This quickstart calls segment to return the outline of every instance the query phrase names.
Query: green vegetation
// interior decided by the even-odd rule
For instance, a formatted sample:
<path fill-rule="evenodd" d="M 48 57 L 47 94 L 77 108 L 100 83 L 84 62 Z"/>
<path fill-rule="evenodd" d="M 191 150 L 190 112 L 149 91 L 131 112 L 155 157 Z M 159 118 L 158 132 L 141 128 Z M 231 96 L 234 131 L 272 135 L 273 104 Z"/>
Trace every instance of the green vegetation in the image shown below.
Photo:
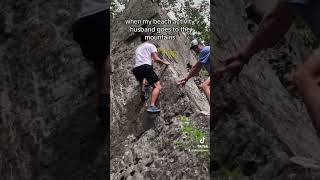
<path fill-rule="evenodd" d="M 175 142 L 176 145 L 181 148 L 185 150 L 188 149 L 199 149 L 198 146 L 199 144 L 200 146 L 200 141 L 203 137 L 206 139 L 203 145 L 209 146 L 208 145 L 208 135 L 207 133 L 200 130 L 194 123 L 190 122 L 189 118 L 184 115 L 180 115 L 180 121 L 182 125 L 181 128 L 181 132 L 186 136 L 186 140 L 184 142 L 178 141 Z M 206 152 L 204 151 L 198 151 L 201 152 Z"/>
<path fill-rule="evenodd" d="M 184 25 L 184 27 L 190 28 L 194 31 L 191 33 L 184 33 L 190 41 L 195 38 L 202 40 L 207 44 L 208 44 L 210 37 L 210 30 L 209 26 L 210 18 L 210 7 L 209 0 L 203 0 L 199 1 L 193 0 L 186 0 L 182 1 L 176 0 L 162 0 L 161 3 L 163 8 L 167 10 L 167 12 L 173 14 L 177 20 L 185 20 L 187 19 L 192 21 L 192 24 Z M 111 0 L 111 19 L 115 18 L 115 15 L 122 12 L 129 0 Z"/>
<path fill-rule="evenodd" d="M 194 30 L 194 34 L 186 34 L 189 39 L 197 38 L 202 40 L 206 43 L 208 43 L 210 39 L 210 32 L 208 22 L 205 21 L 205 19 L 209 20 L 209 11 L 208 11 L 210 7 L 208 1 L 204 0 L 198 5 L 195 4 L 193 0 L 185 0 L 181 7 L 176 14 L 177 18 L 182 20 L 184 19 L 188 19 L 190 20 L 194 23 L 185 26 Z"/>
<path fill-rule="evenodd" d="M 112 21 L 117 14 L 123 11 L 126 5 L 129 1 L 130 0 L 111 0 L 110 8 L 111 20 Z"/>
<path fill-rule="evenodd" d="M 203 162 L 207 163 L 208 167 L 210 166 L 210 159 L 209 142 L 208 135 L 207 133 L 200 130 L 194 123 L 190 121 L 188 117 L 184 115 L 180 115 L 181 128 L 181 132 L 183 133 L 186 138 L 183 141 L 179 140 L 174 143 L 180 150 L 187 150 L 190 152 L 197 154 L 198 157 L 203 160 Z M 203 144 L 199 143 L 202 138 L 206 138 Z"/>
<path fill-rule="evenodd" d="M 191 140 L 195 141 L 196 145 L 197 144 L 200 142 L 201 138 L 205 137 L 205 134 L 196 127 L 190 123 L 187 117 L 185 116 L 180 116 L 182 124 L 183 124 L 182 127 L 182 132 L 186 134 L 190 137 Z"/>
<path fill-rule="evenodd" d="M 303 38 L 304 42 L 306 46 L 314 49 L 318 47 L 319 45 L 319 43 L 317 39 L 313 33 L 302 18 L 301 17 L 297 17 L 295 24 L 297 28 L 299 33 Z"/>
<path fill-rule="evenodd" d="M 192 21 L 193 23 L 192 24 L 184 25 L 185 27 L 193 29 L 193 33 L 186 34 L 186 35 L 190 40 L 196 38 L 203 40 L 206 43 L 208 43 L 210 39 L 210 30 L 209 26 L 210 18 L 209 11 L 210 13 L 210 8 L 209 1 L 207 0 L 198 1 L 192 0 L 179 1 L 177 0 L 170 0 L 163 2 L 163 6 L 168 12 L 172 12 L 177 19 L 179 20 L 183 20 L 187 19 Z M 198 2 L 200 3 L 195 3 Z"/>
<path fill-rule="evenodd" d="M 118 9 L 118 5 L 116 1 L 117 0 L 111 0 L 110 9 L 111 22 L 113 20 L 115 15 L 116 15 L 116 10 Z"/>
<path fill-rule="evenodd" d="M 188 148 L 187 144 L 184 143 L 179 141 L 177 141 L 173 143 L 175 144 L 175 145 L 182 150 L 183 150 Z"/>
<path fill-rule="evenodd" d="M 230 170 L 223 168 L 222 168 L 219 173 L 223 176 L 228 178 L 230 180 L 238 180 L 242 179 L 243 175 L 237 170 L 230 171 Z"/>
<path fill-rule="evenodd" d="M 208 71 L 203 69 L 201 69 L 200 74 L 201 75 L 207 77 L 211 76 L 210 75 Z"/>
<path fill-rule="evenodd" d="M 163 55 L 165 55 L 169 58 L 176 58 L 178 56 L 178 52 L 177 51 L 165 48 L 158 48 L 158 52 L 162 54 Z"/>

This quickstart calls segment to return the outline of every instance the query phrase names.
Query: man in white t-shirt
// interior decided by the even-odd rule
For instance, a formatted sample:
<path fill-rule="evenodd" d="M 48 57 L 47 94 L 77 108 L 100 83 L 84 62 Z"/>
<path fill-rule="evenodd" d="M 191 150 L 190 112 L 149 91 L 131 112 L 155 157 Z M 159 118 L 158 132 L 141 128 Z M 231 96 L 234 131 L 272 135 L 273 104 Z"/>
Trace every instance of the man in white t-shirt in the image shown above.
<path fill-rule="evenodd" d="M 80 45 L 83 55 L 94 64 L 95 72 L 96 72 L 97 90 L 99 95 L 97 97 L 97 110 L 99 117 L 107 117 L 109 101 L 110 100 L 109 91 L 109 84 L 107 81 L 108 70 L 108 66 L 107 59 L 109 59 L 109 34 L 110 28 L 108 27 L 110 22 L 110 17 L 109 0 L 82 0 L 81 9 L 78 15 L 78 18 L 72 27 L 74 40 Z"/>
<path fill-rule="evenodd" d="M 152 64 L 153 64 L 153 61 L 163 64 L 169 65 L 170 63 L 167 61 L 160 58 L 157 53 L 157 49 L 155 45 L 150 43 L 151 42 L 147 42 L 146 37 L 149 34 L 142 34 L 141 37 L 142 44 L 138 46 L 135 52 L 135 63 L 133 71 L 133 73 L 138 81 L 140 82 L 142 94 L 144 97 L 144 80 L 146 80 L 153 88 L 151 98 L 151 102 L 150 106 L 147 110 L 147 112 L 156 113 L 156 112 L 160 112 L 160 109 L 155 105 L 159 95 L 162 87 L 161 87 L 159 79 L 156 73 L 154 72 Z"/>

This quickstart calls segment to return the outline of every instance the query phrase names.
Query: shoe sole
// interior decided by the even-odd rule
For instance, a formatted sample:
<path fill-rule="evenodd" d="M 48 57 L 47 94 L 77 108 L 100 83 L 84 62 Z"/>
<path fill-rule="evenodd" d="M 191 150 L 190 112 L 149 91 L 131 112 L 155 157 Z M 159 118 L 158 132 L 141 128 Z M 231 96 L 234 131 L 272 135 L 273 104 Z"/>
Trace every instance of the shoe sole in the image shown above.
<path fill-rule="evenodd" d="M 157 111 L 151 111 L 147 110 L 147 112 L 152 113 L 157 113 L 161 112 L 161 110 Z"/>

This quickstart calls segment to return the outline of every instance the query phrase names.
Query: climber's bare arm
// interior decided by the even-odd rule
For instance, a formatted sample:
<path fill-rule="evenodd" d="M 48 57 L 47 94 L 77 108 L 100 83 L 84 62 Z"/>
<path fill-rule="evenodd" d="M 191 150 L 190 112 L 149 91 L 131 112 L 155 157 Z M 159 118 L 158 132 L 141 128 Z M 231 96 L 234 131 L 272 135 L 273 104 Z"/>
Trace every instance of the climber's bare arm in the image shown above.
<path fill-rule="evenodd" d="M 244 59 L 249 60 L 251 56 L 264 49 L 271 47 L 283 37 L 284 35 L 289 29 L 292 24 L 295 17 L 295 12 L 293 6 L 287 3 L 278 3 L 269 13 L 265 15 L 262 21 L 259 26 L 259 30 L 253 38 L 249 43 L 242 51 L 242 55 Z"/>
<path fill-rule="evenodd" d="M 156 52 L 155 52 L 151 54 L 153 60 L 156 62 L 163 64 L 169 65 L 170 63 L 168 61 L 164 60 L 161 59 Z"/>
<path fill-rule="evenodd" d="M 251 41 L 242 49 L 241 49 L 235 54 L 228 58 L 223 61 L 225 66 L 215 71 L 214 74 L 215 79 L 220 79 L 225 72 L 231 72 L 235 74 L 240 73 L 245 63 L 247 63 L 253 55 L 264 49 L 268 48 L 272 46 L 283 37 L 286 32 L 288 31 L 294 20 L 295 16 L 295 11 L 293 6 L 287 3 L 278 3 L 275 8 L 265 15 L 259 27 L 258 31 Z"/>
<path fill-rule="evenodd" d="M 185 79 L 188 80 L 193 77 L 195 76 L 199 76 L 198 75 L 202 67 L 202 64 L 199 62 L 197 62 L 192 68 L 188 75 Z"/>
<path fill-rule="evenodd" d="M 178 85 L 181 87 L 184 87 L 188 80 L 193 77 L 198 75 L 202 67 L 202 64 L 199 62 L 197 62 L 192 68 L 187 77 L 185 77 L 185 78 L 178 81 Z"/>

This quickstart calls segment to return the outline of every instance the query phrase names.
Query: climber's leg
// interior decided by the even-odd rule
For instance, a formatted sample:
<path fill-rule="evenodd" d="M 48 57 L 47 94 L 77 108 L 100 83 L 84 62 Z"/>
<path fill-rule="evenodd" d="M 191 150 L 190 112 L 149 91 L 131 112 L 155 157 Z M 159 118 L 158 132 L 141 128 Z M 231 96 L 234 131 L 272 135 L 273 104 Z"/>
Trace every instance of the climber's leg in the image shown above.
<path fill-rule="evenodd" d="M 157 75 L 154 71 L 152 66 L 148 65 L 147 67 L 146 65 L 145 72 L 146 72 L 145 75 L 146 75 L 145 78 L 149 85 L 152 85 L 153 87 L 151 98 L 151 106 L 155 106 L 157 100 L 160 93 L 161 87 L 159 79 Z"/>
<path fill-rule="evenodd" d="M 201 86 L 209 102 L 210 102 L 210 76 Z"/>
<path fill-rule="evenodd" d="M 151 104 L 151 106 L 155 106 L 155 105 L 160 94 L 162 88 L 159 80 L 158 82 L 154 83 L 154 87 L 152 91 L 151 102 L 150 106 Z"/>
<path fill-rule="evenodd" d="M 108 111 L 109 98 L 109 84 L 108 80 L 109 58 L 109 45 L 108 41 L 109 37 L 108 33 L 109 29 L 107 28 L 109 21 L 108 15 L 109 11 L 105 10 L 89 16 L 83 17 L 79 19 L 74 23 L 72 27 L 74 39 L 80 45 L 82 52 L 85 57 L 93 62 L 96 74 L 97 103 L 98 116 L 105 117 Z"/>
<path fill-rule="evenodd" d="M 140 65 L 142 66 L 135 67 L 132 71 L 137 80 L 140 84 L 140 97 L 142 101 L 146 101 L 144 100 L 148 99 L 150 91 L 149 90 L 149 84 L 153 84 L 155 82 L 159 81 L 158 77 L 157 76 L 153 70 L 153 67 L 150 65 Z"/>
<path fill-rule="evenodd" d="M 142 101 L 145 101 L 148 97 L 148 91 L 147 82 L 145 78 L 140 82 L 140 89 L 141 87 L 140 92 L 140 97 Z"/>
<path fill-rule="evenodd" d="M 144 94 L 144 90 L 145 86 L 143 82 L 141 83 L 140 81 L 140 94 L 143 95 Z"/>
<path fill-rule="evenodd" d="M 95 65 L 96 79 L 96 88 L 98 96 L 97 97 L 97 106 L 98 114 L 100 117 L 104 117 L 108 108 L 107 106 L 108 106 L 110 98 L 109 93 L 109 84 L 107 80 L 108 72 L 107 62 L 109 57 L 108 55 L 107 60 L 95 61 L 94 67 Z"/>
<path fill-rule="evenodd" d="M 141 84 L 142 85 L 142 89 L 143 95 L 145 93 L 145 89 L 147 84 L 147 80 L 144 78 Z"/>
<path fill-rule="evenodd" d="M 109 93 L 107 85 L 107 81 L 106 75 L 107 77 L 107 72 L 106 61 L 96 61 L 94 65 L 95 67 L 96 76 L 97 80 L 96 83 L 97 90 L 99 94 L 107 94 Z"/>
<path fill-rule="evenodd" d="M 320 134 L 320 80 L 320 54 L 318 53 L 319 54 L 314 54 L 302 65 L 298 68 L 295 74 L 295 81 L 297 85 L 299 90 L 302 94 L 304 101 L 310 116 L 316 129 L 318 133 L 319 136 Z"/>

